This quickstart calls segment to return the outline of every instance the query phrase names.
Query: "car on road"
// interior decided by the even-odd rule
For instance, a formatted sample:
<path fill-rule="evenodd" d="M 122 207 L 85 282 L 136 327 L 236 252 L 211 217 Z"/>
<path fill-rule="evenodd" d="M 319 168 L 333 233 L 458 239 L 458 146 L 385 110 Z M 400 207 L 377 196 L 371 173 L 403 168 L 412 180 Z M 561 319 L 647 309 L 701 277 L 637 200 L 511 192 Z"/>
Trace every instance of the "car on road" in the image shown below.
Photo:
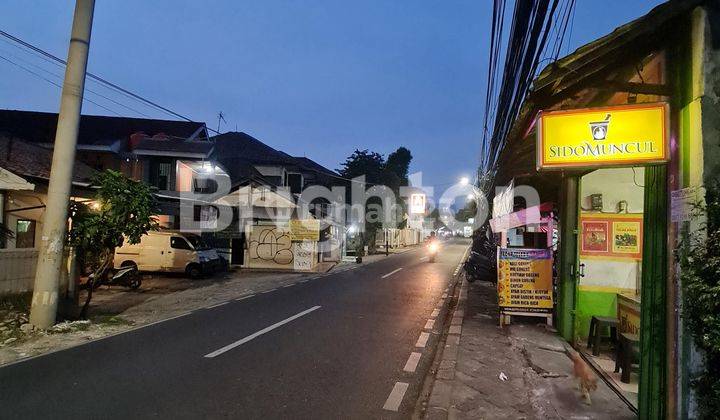
<path fill-rule="evenodd" d="M 126 241 L 115 251 L 114 264 L 115 268 L 134 266 L 142 272 L 164 272 L 185 273 L 192 278 L 198 278 L 206 274 L 210 274 L 226 269 L 226 261 L 217 254 L 216 250 L 208 246 L 200 236 L 195 234 L 175 231 L 161 230 L 163 231 L 152 231 L 142 236 L 140 242 L 136 244 L 131 244 Z"/>

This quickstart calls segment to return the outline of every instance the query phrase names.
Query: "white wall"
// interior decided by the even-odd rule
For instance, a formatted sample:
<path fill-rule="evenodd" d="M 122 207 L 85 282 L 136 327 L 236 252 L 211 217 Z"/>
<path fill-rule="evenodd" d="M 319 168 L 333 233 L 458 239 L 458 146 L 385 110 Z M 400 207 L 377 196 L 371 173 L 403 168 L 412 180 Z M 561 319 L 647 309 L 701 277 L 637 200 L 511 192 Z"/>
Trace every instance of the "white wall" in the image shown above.
<path fill-rule="evenodd" d="M 617 203 L 624 200 L 628 203 L 628 213 L 642 213 L 644 206 L 644 186 L 644 168 L 640 167 L 638 168 L 627 168 L 614 168 L 597 170 L 582 177 L 582 198 L 581 202 L 583 208 L 587 209 L 591 208 L 590 195 L 600 193 L 603 195 L 603 212 L 608 212 L 613 213 L 617 212 Z"/>
<path fill-rule="evenodd" d="M 597 170 L 582 177 L 581 183 L 582 207 L 588 210 L 591 206 L 589 195 L 601 193 L 603 197 L 603 212 L 581 211 L 581 215 L 591 216 L 595 214 L 617 213 L 617 203 L 625 200 L 628 204 L 628 213 L 642 213 L 644 200 L 644 168 L 638 168 L 620 168 Z M 629 259 L 615 259 L 611 260 L 584 258 L 580 256 L 580 263 L 585 264 L 585 276 L 579 280 L 580 287 L 598 287 L 624 289 L 619 291 L 634 290 L 638 286 L 642 262 Z"/>

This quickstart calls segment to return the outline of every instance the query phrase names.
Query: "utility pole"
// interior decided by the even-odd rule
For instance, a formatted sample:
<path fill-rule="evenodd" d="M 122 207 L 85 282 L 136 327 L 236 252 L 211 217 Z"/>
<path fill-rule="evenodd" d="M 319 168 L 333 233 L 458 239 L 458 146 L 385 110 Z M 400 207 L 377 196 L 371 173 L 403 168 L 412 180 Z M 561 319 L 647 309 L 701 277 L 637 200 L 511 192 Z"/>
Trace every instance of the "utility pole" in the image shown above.
<path fill-rule="evenodd" d="M 69 49 L 54 145 L 47 204 L 45 213 L 35 279 L 30 318 L 30 323 L 39 328 L 48 328 L 54 324 L 58 305 L 58 287 L 63 258 L 69 202 L 85 80 L 94 9 L 94 0 L 76 0 Z"/>

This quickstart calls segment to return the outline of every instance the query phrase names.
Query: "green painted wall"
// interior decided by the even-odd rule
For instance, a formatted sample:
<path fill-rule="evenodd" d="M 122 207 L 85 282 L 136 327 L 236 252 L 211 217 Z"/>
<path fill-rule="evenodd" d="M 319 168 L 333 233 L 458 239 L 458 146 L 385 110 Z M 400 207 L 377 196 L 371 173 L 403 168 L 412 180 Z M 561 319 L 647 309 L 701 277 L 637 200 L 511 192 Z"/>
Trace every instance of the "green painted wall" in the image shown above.
<path fill-rule="evenodd" d="M 586 340 L 588 335 L 589 330 L 590 320 L 593 315 L 612 317 L 616 316 L 617 294 L 613 292 L 604 292 L 583 290 L 579 289 L 577 295 L 577 302 L 575 316 L 576 325 L 575 332 L 580 340 Z"/>

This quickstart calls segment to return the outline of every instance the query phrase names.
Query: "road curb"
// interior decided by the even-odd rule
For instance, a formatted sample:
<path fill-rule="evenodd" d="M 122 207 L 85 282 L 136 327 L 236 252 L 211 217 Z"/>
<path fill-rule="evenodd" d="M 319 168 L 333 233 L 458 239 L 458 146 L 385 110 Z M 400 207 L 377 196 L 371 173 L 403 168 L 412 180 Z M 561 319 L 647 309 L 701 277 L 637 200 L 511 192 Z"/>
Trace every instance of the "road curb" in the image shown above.
<path fill-rule="evenodd" d="M 452 313 L 450 321 L 444 323 L 441 338 L 437 343 L 437 348 L 432 365 L 435 369 L 431 369 L 425 380 L 425 386 L 430 389 L 429 394 L 425 401 L 419 400 L 413 418 L 418 418 L 434 420 L 444 420 L 448 418 L 450 409 L 456 362 L 457 360 L 467 297 L 467 283 L 462 275 L 457 275 L 453 287 L 451 298 L 457 301 L 450 303 L 448 314 Z M 460 263 L 462 265 L 470 252 L 466 252 Z"/>

